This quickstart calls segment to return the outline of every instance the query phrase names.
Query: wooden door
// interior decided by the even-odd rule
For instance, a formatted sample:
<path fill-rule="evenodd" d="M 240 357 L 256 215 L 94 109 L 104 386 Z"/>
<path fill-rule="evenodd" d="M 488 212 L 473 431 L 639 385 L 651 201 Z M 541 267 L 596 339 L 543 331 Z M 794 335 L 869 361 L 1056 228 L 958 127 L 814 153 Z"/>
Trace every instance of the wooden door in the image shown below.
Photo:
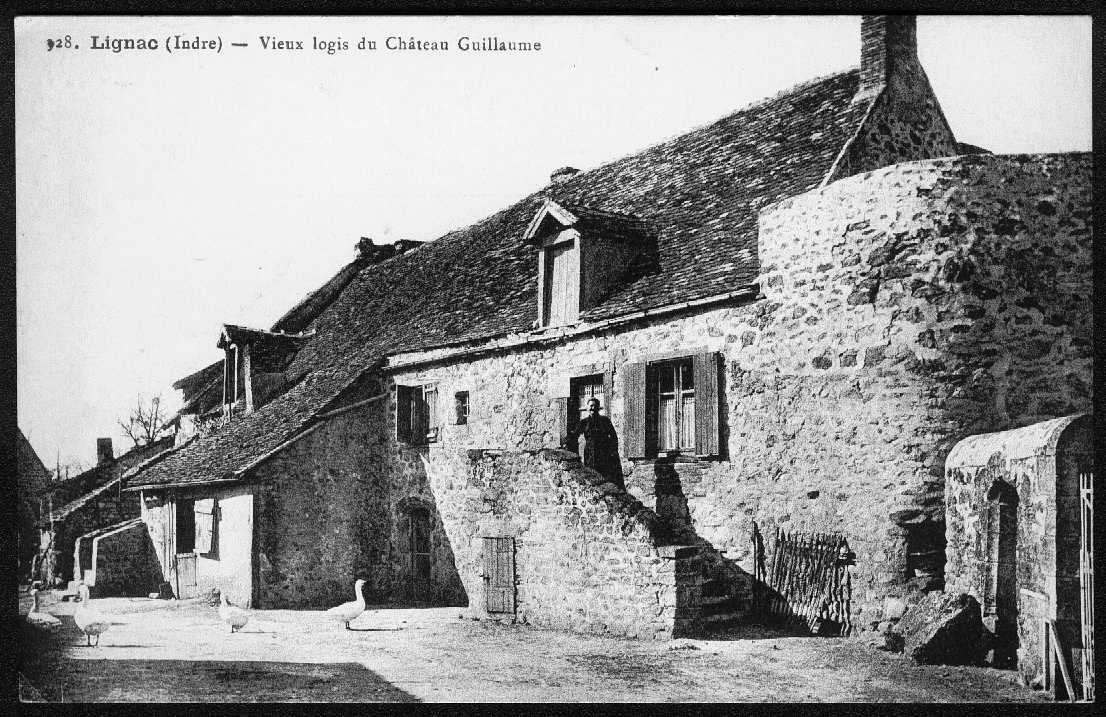
<path fill-rule="evenodd" d="M 515 614 L 515 538 L 505 537 L 484 537 L 485 575 L 487 613 Z"/>
<path fill-rule="evenodd" d="M 177 595 L 178 599 L 184 599 L 193 598 L 198 596 L 196 563 L 197 557 L 195 553 L 188 553 L 176 555 Z"/>
<path fill-rule="evenodd" d="M 410 512 L 409 535 L 409 549 L 411 557 L 411 598 L 420 601 L 428 600 L 430 590 L 431 556 L 430 523 L 428 510 L 421 508 L 416 508 Z"/>

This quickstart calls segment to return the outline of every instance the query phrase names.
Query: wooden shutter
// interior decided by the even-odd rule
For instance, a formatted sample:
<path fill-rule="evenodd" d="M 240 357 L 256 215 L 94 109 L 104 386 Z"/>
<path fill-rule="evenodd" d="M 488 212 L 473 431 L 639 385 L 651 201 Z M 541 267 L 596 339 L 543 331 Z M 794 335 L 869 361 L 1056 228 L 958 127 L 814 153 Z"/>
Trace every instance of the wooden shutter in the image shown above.
<path fill-rule="evenodd" d="M 425 425 L 423 442 L 437 441 L 439 437 L 439 431 L 440 423 L 438 415 L 437 386 L 424 386 L 422 403 L 425 413 Z"/>
<path fill-rule="evenodd" d="M 704 352 L 695 355 L 694 360 L 695 406 L 695 453 L 699 456 L 716 456 L 720 454 L 719 428 L 719 390 L 720 374 L 719 370 L 720 354 L 713 352 Z"/>
<path fill-rule="evenodd" d="M 396 420 L 396 440 L 402 442 L 411 443 L 411 437 L 412 415 L 411 411 L 412 405 L 412 395 L 413 387 L 396 384 L 396 401 L 397 405 Z"/>
<path fill-rule="evenodd" d="M 623 375 L 624 427 L 624 441 L 627 458 L 642 458 L 646 456 L 646 367 L 644 363 L 627 363 L 622 366 L 621 371 Z"/>
<path fill-rule="evenodd" d="M 555 434 L 555 438 L 558 446 L 565 446 L 567 439 L 569 415 L 569 405 L 570 399 L 565 397 L 551 399 L 550 404 L 553 409 L 555 416 L 554 430 Z"/>
<path fill-rule="evenodd" d="M 213 544 L 214 522 L 214 499 L 200 499 L 195 501 L 194 507 L 195 519 L 195 536 L 194 553 L 211 553 Z"/>

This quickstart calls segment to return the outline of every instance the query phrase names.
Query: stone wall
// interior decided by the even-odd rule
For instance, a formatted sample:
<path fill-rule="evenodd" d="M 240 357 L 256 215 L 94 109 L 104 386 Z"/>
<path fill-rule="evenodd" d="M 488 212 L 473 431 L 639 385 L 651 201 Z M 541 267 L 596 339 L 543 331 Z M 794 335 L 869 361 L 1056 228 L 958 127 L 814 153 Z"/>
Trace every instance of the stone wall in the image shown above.
<path fill-rule="evenodd" d="M 123 521 L 139 517 L 140 510 L 137 498 L 133 493 L 123 493 L 119 491 L 118 478 L 111 483 L 96 490 L 86 503 L 74 509 L 63 518 L 54 521 L 51 538 L 52 547 L 59 551 L 58 560 L 56 564 L 56 578 L 62 580 L 81 579 L 79 566 L 72 559 L 75 542 L 78 537 L 100 528 L 117 524 Z"/>
<path fill-rule="evenodd" d="M 1040 681 L 1042 664 L 1041 630 L 1044 619 L 1055 619 L 1062 643 L 1073 650 L 1072 665 L 1078 674 L 1081 648 L 1079 574 L 1078 557 L 1080 545 L 1079 474 L 1091 470 L 1093 458 L 1091 416 L 1072 416 L 1037 423 L 1028 427 L 966 438 L 952 449 L 946 463 L 947 590 L 972 594 L 984 607 L 985 624 L 996 634 L 994 663 L 1004 665 L 1016 664 L 1029 681 Z M 999 533 L 1009 529 L 1014 538 L 1006 548 Z M 1010 513 L 1000 513 L 999 500 L 1011 504 Z"/>
<path fill-rule="evenodd" d="M 957 143 L 923 70 L 916 60 L 904 64 L 878 96 L 861 125 L 840 156 L 829 177 L 830 182 L 856 174 L 914 160 L 950 157 L 958 153 Z"/>
<path fill-rule="evenodd" d="M 854 177 L 782 203 L 761 215 L 762 286 L 773 316 L 753 342 L 757 361 L 738 361 L 738 392 L 769 411 L 745 410 L 734 430 L 756 439 L 746 446 L 757 453 L 770 443 L 766 468 L 807 486 L 821 500 L 838 504 L 819 521 L 843 526 L 854 537 L 862 605 L 896 590 L 913 577 L 929 583 L 942 567 L 944 457 L 960 437 L 1089 409 L 1091 402 L 1090 155 L 973 156 L 905 164 Z"/>
<path fill-rule="evenodd" d="M 859 173 L 913 160 L 949 157 L 958 154 L 958 145 L 917 56 L 916 21 L 912 16 L 866 16 L 862 22 L 862 54 L 860 87 L 854 102 L 874 100 L 861 125 L 844 149 L 831 170 L 826 183 Z"/>
<path fill-rule="evenodd" d="M 578 457 L 566 451 L 435 451 L 428 465 L 431 485 L 452 544 L 458 570 L 470 599 L 470 612 L 487 618 L 484 537 L 514 538 L 517 611 L 506 617 L 538 626 L 657 639 L 695 632 L 698 628 L 699 585 L 692 558 L 695 550 L 659 545 L 662 536 L 655 513 L 581 464 Z"/>
<path fill-rule="evenodd" d="M 162 578 L 156 551 L 143 522 L 136 518 L 91 538 L 91 563 L 94 574 L 92 597 L 114 596 L 145 596 L 157 590 Z"/>
<path fill-rule="evenodd" d="M 560 422 L 557 413 L 571 376 L 611 370 L 613 390 L 605 408 L 624 438 L 625 394 L 621 366 L 667 353 L 719 352 L 724 363 L 720 424 L 723 459 L 665 463 L 623 460 L 628 490 L 674 528 L 687 527 L 682 539 L 701 538 L 750 573 L 749 530 L 754 519 L 768 535 L 780 524 L 791 530 L 842 531 L 856 553 L 853 604 L 863 628 L 879 623 L 883 597 L 914 587 L 939 588 L 944 559 L 944 459 L 952 445 L 963 437 L 1086 410 L 1091 406 L 1090 155 L 1006 156 L 980 155 L 910 163 L 855 176 L 778 204 L 762 213 L 759 249 L 763 299 L 742 305 L 658 316 L 629 326 L 452 359 L 443 350 L 395 356 L 388 370 L 397 384 L 437 384 L 442 425 L 439 442 L 419 449 L 391 448 L 393 479 L 415 485 L 424 480 L 416 456 L 473 447 L 531 451 L 558 446 Z M 452 425 L 452 395 L 468 390 L 471 417 L 466 425 Z M 387 430 L 394 437 L 394 400 Z"/>
<path fill-rule="evenodd" d="M 350 600 L 355 578 L 366 577 L 365 599 L 372 601 L 465 605 L 465 596 L 453 564 L 449 543 L 434 510 L 434 500 L 421 473 L 386 470 L 388 456 L 400 457 L 405 452 L 390 445 L 385 401 L 377 401 L 336 416 L 259 467 L 254 478 L 259 486 L 257 516 L 258 562 L 260 606 L 271 608 L 322 608 Z M 432 552 L 430 585 L 416 595 L 411 582 L 412 563 L 407 532 L 407 510 L 416 505 L 428 508 L 432 518 L 431 531 Z M 418 463 L 418 454 L 412 451 L 406 459 Z"/>

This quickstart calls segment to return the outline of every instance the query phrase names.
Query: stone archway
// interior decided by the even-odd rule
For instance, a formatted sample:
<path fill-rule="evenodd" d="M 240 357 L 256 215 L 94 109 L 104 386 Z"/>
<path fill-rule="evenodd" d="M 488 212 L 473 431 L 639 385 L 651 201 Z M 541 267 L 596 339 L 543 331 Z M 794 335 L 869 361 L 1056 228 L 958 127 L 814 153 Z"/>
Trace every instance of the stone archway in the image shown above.
<path fill-rule="evenodd" d="M 987 561 L 986 586 L 983 603 L 983 621 L 994 635 L 993 665 L 997 667 L 1012 667 L 1016 665 L 1018 644 L 1017 627 L 1017 517 L 1018 493 L 1010 484 L 995 479 L 987 494 L 986 521 Z"/>

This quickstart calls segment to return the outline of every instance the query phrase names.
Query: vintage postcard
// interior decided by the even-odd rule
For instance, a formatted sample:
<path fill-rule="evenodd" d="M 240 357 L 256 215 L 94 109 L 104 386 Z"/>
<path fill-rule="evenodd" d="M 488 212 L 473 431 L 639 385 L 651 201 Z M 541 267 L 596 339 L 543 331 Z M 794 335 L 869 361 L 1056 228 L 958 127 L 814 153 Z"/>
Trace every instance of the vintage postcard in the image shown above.
<path fill-rule="evenodd" d="M 1092 182 L 1090 16 L 503 16 L 499 17 L 29 16 L 15 18 L 19 459 L 20 695 L 23 701 L 402 702 L 1038 702 L 1093 700 Z"/>

